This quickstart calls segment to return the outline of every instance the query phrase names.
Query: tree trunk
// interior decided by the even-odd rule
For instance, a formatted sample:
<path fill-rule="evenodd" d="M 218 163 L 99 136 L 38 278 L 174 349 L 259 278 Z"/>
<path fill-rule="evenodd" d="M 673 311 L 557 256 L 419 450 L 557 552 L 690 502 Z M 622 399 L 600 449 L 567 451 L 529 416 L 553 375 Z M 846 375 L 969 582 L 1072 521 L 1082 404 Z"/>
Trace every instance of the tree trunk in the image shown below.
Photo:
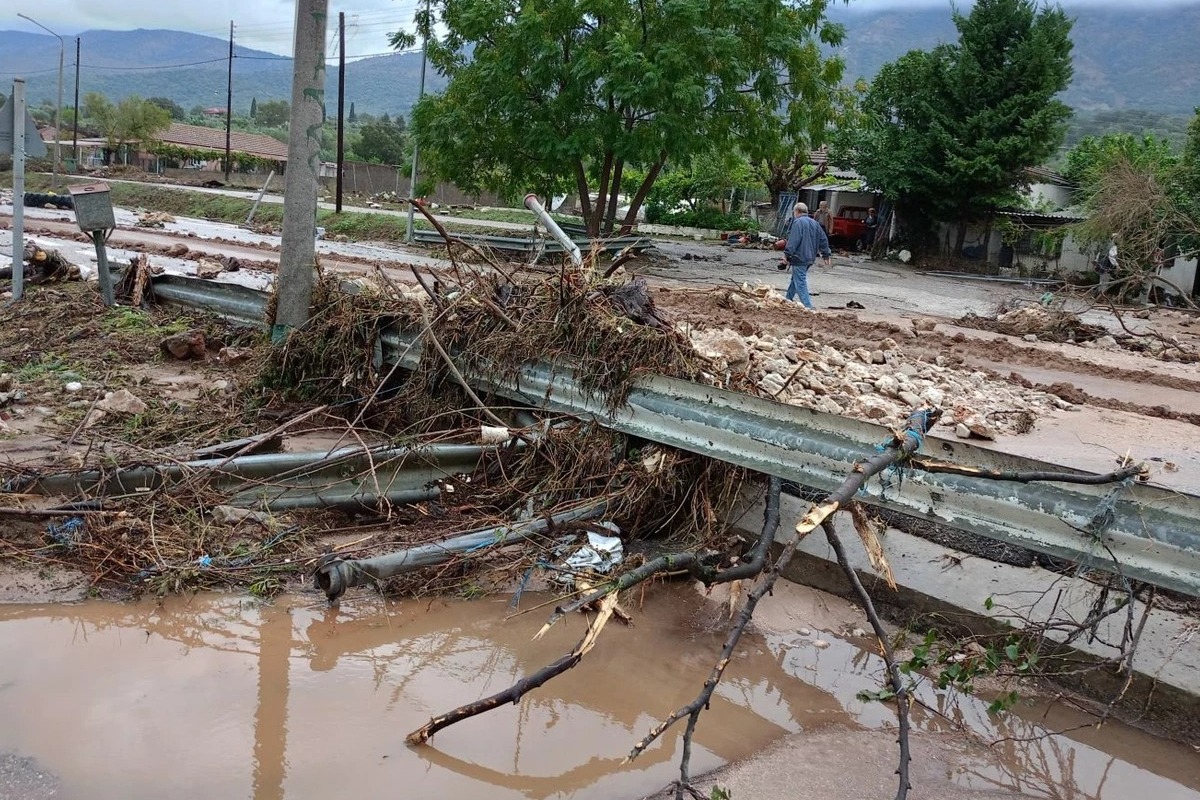
<path fill-rule="evenodd" d="M 962 257 L 968 225 L 967 219 L 961 219 L 958 226 L 955 249 L 952 255 L 956 260 Z"/>
<path fill-rule="evenodd" d="M 597 238 L 600 234 L 601 226 L 606 205 L 606 201 L 613 164 L 613 154 L 610 150 L 605 153 L 599 180 L 597 199 L 592 213 L 593 219 L 588 219 L 588 230 L 590 238 Z"/>
<path fill-rule="evenodd" d="M 624 159 L 618 158 L 615 165 L 611 187 L 607 213 L 606 212 L 604 230 L 605 234 L 611 234 L 615 220 L 618 201 L 623 173 L 623 169 Z"/>
<path fill-rule="evenodd" d="M 579 204 L 581 215 L 588 227 L 589 235 L 591 235 L 591 217 L 590 190 L 587 181 L 586 173 L 582 160 L 576 159 L 575 166 L 577 189 L 579 196 Z"/>
<path fill-rule="evenodd" d="M 652 166 L 643 182 L 632 199 L 630 206 L 620 231 L 621 235 L 628 235 L 636 223 L 637 213 L 653 185 L 665 163 L 666 157 L 665 152 L 656 163 Z"/>

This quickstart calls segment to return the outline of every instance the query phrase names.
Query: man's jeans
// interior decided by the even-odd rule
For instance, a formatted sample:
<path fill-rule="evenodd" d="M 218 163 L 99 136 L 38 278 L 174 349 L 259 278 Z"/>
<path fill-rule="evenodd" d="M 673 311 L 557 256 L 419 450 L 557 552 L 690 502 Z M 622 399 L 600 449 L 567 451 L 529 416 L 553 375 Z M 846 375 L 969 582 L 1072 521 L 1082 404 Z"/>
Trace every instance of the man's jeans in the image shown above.
<path fill-rule="evenodd" d="M 785 296 L 788 301 L 798 298 L 803 305 L 810 309 L 815 309 L 809 293 L 807 282 L 807 274 L 812 263 L 807 264 L 791 264 L 792 275 L 790 283 Z"/>

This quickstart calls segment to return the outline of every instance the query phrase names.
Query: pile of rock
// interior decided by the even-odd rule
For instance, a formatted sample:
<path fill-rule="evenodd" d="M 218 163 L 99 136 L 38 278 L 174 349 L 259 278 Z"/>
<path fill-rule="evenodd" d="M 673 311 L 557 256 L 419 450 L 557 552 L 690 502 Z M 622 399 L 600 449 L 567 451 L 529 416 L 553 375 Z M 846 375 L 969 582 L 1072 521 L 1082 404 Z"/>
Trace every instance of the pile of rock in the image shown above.
<path fill-rule="evenodd" d="M 907 357 L 894 339 L 884 339 L 874 350 L 862 347 L 846 352 L 811 338 L 800 340 L 790 336 L 743 336 L 728 328 L 691 331 L 689 335 L 697 353 L 710 361 L 718 373 L 746 374 L 764 395 L 786 403 L 893 425 L 904 421 L 913 410 L 928 405 L 944 409 L 941 425 L 948 427 L 960 438 L 994 439 L 999 433 L 1025 433 L 1037 417 L 1048 411 L 1073 407 L 1060 398 L 990 377 L 981 371 L 970 372 L 948 366 L 943 356 L 931 363 Z"/>

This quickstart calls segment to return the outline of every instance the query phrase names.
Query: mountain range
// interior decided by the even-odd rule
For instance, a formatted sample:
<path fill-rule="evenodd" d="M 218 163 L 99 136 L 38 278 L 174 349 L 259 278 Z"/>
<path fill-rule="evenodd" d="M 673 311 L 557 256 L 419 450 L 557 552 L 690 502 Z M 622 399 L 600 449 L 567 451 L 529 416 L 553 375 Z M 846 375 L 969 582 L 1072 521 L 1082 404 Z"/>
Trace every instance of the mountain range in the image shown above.
<path fill-rule="evenodd" d="M 1067 4 L 1068 13 L 1074 17 L 1074 80 L 1062 99 L 1080 111 L 1140 109 L 1189 115 L 1200 100 L 1200 3 L 1164 9 Z M 82 32 L 80 94 L 97 91 L 114 100 L 130 95 L 170 97 L 186 109 L 196 106 L 221 107 L 225 104 L 228 42 L 217 38 L 170 30 L 96 31 Z M 846 61 L 846 79 L 871 78 L 881 66 L 912 49 L 927 49 L 956 36 L 948 7 L 861 11 L 852 4 L 834 6 L 830 17 L 846 26 L 846 42 L 835 51 Z M 421 58 L 417 53 L 398 53 L 350 62 L 346 71 L 346 97 L 360 113 L 406 113 L 417 98 Z M 25 74 L 32 103 L 53 98 L 56 90 L 58 42 L 48 35 L 0 30 L 0 92 L 7 93 L 12 76 Z M 247 112 L 252 101 L 290 97 L 291 59 L 259 50 L 235 46 L 233 93 L 234 111 Z M 68 51 L 63 105 L 71 105 L 74 89 L 73 53 Z M 327 72 L 327 95 L 330 112 L 337 105 L 336 69 Z M 429 70 L 426 89 L 433 92 L 444 86 L 444 78 Z"/>

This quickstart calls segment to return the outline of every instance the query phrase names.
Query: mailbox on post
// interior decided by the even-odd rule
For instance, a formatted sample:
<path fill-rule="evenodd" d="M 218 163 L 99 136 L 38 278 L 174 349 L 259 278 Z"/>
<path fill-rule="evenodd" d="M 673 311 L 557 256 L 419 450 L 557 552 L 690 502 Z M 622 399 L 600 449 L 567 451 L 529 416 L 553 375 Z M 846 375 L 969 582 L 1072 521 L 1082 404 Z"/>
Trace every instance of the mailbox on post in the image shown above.
<path fill-rule="evenodd" d="M 116 227 L 114 210 L 112 205 L 109 185 L 102 183 L 87 184 L 70 186 L 69 191 L 72 197 L 77 223 L 83 232 L 91 234 L 97 253 L 97 265 L 100 290 L 104 303 L 109 306 L 114 304 L 114 296 L 111 275 L 108 264 L 105 243 L 106 234 Z"/>
<path fill-rule="evenodd" d="M 116 227 L 109 185 L 102 183 L 92 183 L 81 185 L 73 185 L 68 188 L 73 200 L 77 224 L 83 232 L 108 231 Z"/>

